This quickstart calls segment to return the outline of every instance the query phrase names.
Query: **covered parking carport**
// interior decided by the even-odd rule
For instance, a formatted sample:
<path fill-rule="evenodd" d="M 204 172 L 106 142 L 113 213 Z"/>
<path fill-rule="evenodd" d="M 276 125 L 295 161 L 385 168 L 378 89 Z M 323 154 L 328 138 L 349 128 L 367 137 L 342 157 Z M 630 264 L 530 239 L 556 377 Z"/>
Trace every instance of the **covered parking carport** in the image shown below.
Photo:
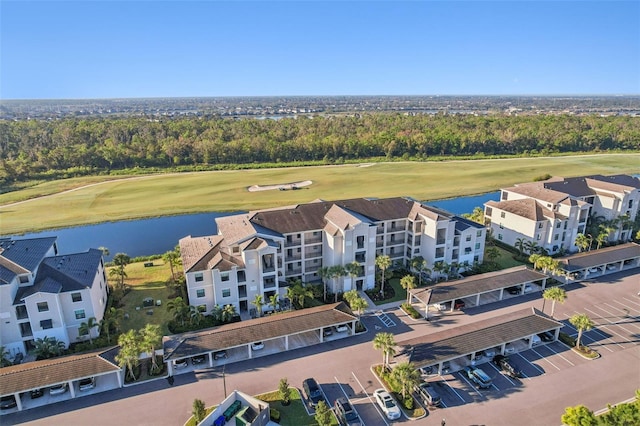
<path fill-rule="evenodd" d="M 635 268 L 640 267 L 640 246 L 636 243 L 627 243 L 619 245 L 562 257 L 557 259 L 566 281 L 578 280 L 595 277 Z"/>
<path fill-rule="evenodd" d="M 79 392 L 77 388 L 78 382 L 85 378 L 96 377 L 96 390 L 101 391 L 109 390 L 123 386 L 121 368 L 114 362 L 113 357 L 117 352 L 117 347 L 106 351 L 102 350 L 26 363 L 0 369 L 0 396 L 13 396 L 16 401 L 18 411 L 37 407 L 87 394 Z M 68 391 L 58 397 L 50 395 L 47 388 L 62 384 L 67 384 Z M 42 396 L 36 399 L 31 399 L 28 394 L 33 390 L 42 390 Z"/>
<path fill-rule="evenodd" d="M 333 336 L 347 337 L 354 334 L 357 318 L 344 302 L 326 305 L 294 311 L 280 313 L 260 318 L 224 325 L 199 332 L 174 335 L 165 337 L 163 341 L 164 359 L 168 363 L 169 375 L 173 375 L 174 361 L 200 355 L 207 357 L 209 367 L 213 367 L 215 358 L 213 353 L 230 350 L 234 352 L 233 360 L 238 361 L 253 358 L 256 353 L 265 354 L 275 353 L 323 342 L 325 338 L 323 332 L 323 328 L 341 325 L 346 325 L 347 330 L 340 332 L 336 331 Z M 265 345 L 259 351 L 252 349 L 252 343 L 261 342 Z M 219 363 L 227 363 L 226 359 Z"/>
<path fill-rule="evenodd" d="M 443 374 L 444 364 L 463 357 L 469 362 L 476 357 L 476 354 L 494 349 L 501 354 L 508 353 L 507 346 L 522 342 L 521 349 L 530 348 L 533 344 L 533 336 L 539 333 L 550 331 L 554 333 L 554 340 L 557 340 L 562 323 L 555 321 L 534 308 L 530 308 L 458 327 L 422 336 L 397 343 L 400 352 L 408 355 L 410 361 L 418 368 L 437 366 L 439 374 Z M 529 339 L 526 344 L 524 339 Z"/>
<path fill-rule="evenodd" d="M 411 301 L 417 300 L 424 305 L 424 312 L 427 319 L 430 306 L 444 307 L 448 305 L 452 312 L 455 307 L 454 301 L 466 298 L 474 300 L 474 306 L 503 300 L 505 289 L 513 287 L 519 288 L 519 294 L 524 294 L 526 284 L 535 284 L 544 290 L 546 286 L 547 275 L 524 266 L 520 266 L 483 274 L 475 275 L 459 280 L 439 283 L 431 287 L 410 290 Z"/>

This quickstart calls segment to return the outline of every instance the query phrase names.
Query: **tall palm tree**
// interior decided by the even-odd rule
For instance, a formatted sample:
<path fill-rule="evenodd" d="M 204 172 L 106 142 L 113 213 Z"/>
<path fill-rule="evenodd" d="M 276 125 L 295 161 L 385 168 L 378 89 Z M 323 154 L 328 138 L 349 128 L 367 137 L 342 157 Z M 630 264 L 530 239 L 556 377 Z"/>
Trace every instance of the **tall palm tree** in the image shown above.
<path fill-rule="evenodd" d="M 530 255 L 528 260 L 532 263 L 534 269 L 536 269 L 540 268 L 540 263 L 542 258 L 544 257 L 539 254 L 535 254 L 535 253 Z"/>
<path fill-rule="evenodd" d="M 351 288 L 354 289 L 356 288 L 354 281 L 355 279 L 356 278 L 360 276 L 361 266 L 357 261 L 354 261 L 349 263 L 344 266 L 344 271 L 346 275 L 350 277 L 352 281 Z"/>
<path fill-rule="evenodd" d="M 119 285 L 119 289 L 124 289 L 124 279 L 127 275 L 126 276 L 125 268 L 131 261 L 130 257 L 124 253 L 117 253 L 114 257 L 112 261 L 115 266 L 115 270 L 117 271 L 115 275 L 120 276 Z M 111 276 L 111 271 L 110 274 Z"/>
<path fill-rule="evenodd" d="M 416 256 L 410 260 L 410 264 L 413 269 L 417 272 L 418 276 L 419 286 L 423 285 L 422 284 L 422 276 L 424 272 L 431 273 L 431 270 L 427 267 L 428 265 L 427 261 L 421 256 Z"/>
<path fill-rule="evenodd" d="M 326 304 L 327 294 L 327 282 L 330 278 L 330 268 L 325 266 L 319 268 L 317 272 L 319 277 L 321 278 L 323 285 L 324 294 L 323 296 L 323 300 Z"/>
<path fill-rule="evenodd" d="M 189 309 L 189 316 L 191 324 L 196 325 L 196 326 L 200 324 L 204 318 L 204 314 L 199 307 L 190 305 L 188 309 Z"/>
<path fill-rule="evenodd" d="M 400 281 L 402 288 L 406 290 L 407 296 L 407 303 L 410 303 L 410 290 L 415 288 L 416 287 L 415 278 L 413 275 L 405 275 Z"/>
<path fill-rule="evenodd" d="M 379 268 L 381 272 L 381 277 L 380 294 L 384 296 L 385 273 L 387 269 L 391 266 L 392 262 L 390 257 L 386 255 L 381 255 L 375 258 L 375 266 Z"/>
<path fill-rule="evenodd" d="M 140 336 L 133 330 L 129 330 L 129 331 L 120 335 L 118 342 L 120 349 L 115 358 L 121 368 L 125 368 L 129 376 L 132 380 L 136 380 L 134 369 L 139 365 L 139 359 L 141 351 L 140 346 Z"/>
<path fill-rule="evenodd" d="M 356 289 L 353 289 L 348 291 L 343 294 L 343 299 L 350 305 L 348 306 L 352 306 L 352 301 L 359 297 L 360 297 Z"/>
<path fill-rule="evenodd" d="M 91 332 L 93 328 L 96 328 L 100 326 L 95 317 L 90 317 L 86 322 L 82 322 L 79 328 L 79 331 L 80 335 L 88 335 L 90 341 L 90 345 L 93 346 Z"/>
<path fill-rule="evenodd" d="M 182 326 L 184 326 L 185 320 L 188 316 L 190 312 L 189 307 L 186 303 L 182 297 L 179 296 L 167 302 L 167 312 L 173 312 L 174 319 L 175 319 L 181 322 Z"/>
<path fill-rule="evenodd" d="M 262 307 L 264 304 L 262 295 L 258 294 L 257 294 L 254 299 L 251 303 L 255 306 L 257 311 L 258 317 L 262 317 Z"/>
<path fill-rule="evenodd" d="M 580 349 L 581 345 L 580 344 L 582 335 L 584 331 L 587 331 L 593 328 L 595 324 L 593 322 L 586 314 L 576 314 L 569 318 L 569 322 L 577 329 L 578 333 L 576 340 L 576 348 Z"/>
<path fill-rule="evenodd" d="M 152 362 L 152 367 L 151 371 L 154 372 L 159 370 L 159 366 L 156 359 L 156 348 L 160 346 L 162 341 L 162 333 L 159 325 L 155 324 L 146 324 L 144 328 L 139 331 L 140 347 L 142 351 L 150 354 Z"/>
<path fill-rule="evenodd" d="M 338 280 L 342 277 L 346 275 L 346 273 L 345 268 L 341 265 L 334 265 L 329 268 L 329 274 L 330 278 L 334 280 Z M 338 294 L 339 293 L 343 292 L 338 289 L 338 286 L 334 284 L 334 302 L 337 302 Z"/>
<path fill-rule="evenodd" d="M 375 350 L 381 350 L 383 354 L 383 365 L 384 367 L 388 366 L 390 357 L 395 355 L 395 345 L 394 334 L 386 332 L 380 332 L 382 333 L 377 333 L 373 340 L 373 345 Z"/>
<path fill-rule="evenodd" d="M 523 256 L 524 251 L 525 247 L 525 241 L 527 241 L 523 238 L 517 238 L 515 241 L 514 246 L 518 251 L 519 252 L 519 256 Z"/>
<path fill-rule="evenodd" d="M 590 243 L 589 238 L 584 234 L 580 233 L 576 235 L 576 238 L 574 243 L 578 248 L 579 252 L 586 251 L 589 246 L 590 246 Z"/>
<path fill-rule="evenodd" d="M 221 313 L 221 321 L 225 323 L 227 323 L 231 321 L 236 315 L 236 309 L 235 305 L 231 304 L 229 304 L 224 306 Z"/>
<path fill-rule="evenodd" d="M 358 320 L 359 323 L 361 320 L 361 315 L 364 310 L 368 308 L 368 302 L 363 298 L 359 296 L 356 296 L 355 298 L 351 300 L 350 305 L 351 309 L 355 310 L 357 314 Z"/>
<path fill-rule="evenodd" d="M 408 362 L 402 362 L 392 369 L 391 375 L 400 383 L 401 387 L 401 391 L 403 399 L 406 399 L 407 395 L 407 391 L 414 389 L 421 381 L 421 374 L 415 367 L 412 363 Z"/>
<path fill-rule="evenodd" d="M 105 311 L 103 319 L 100 322 L 100 326 L 101 330 L 105 332 L 107 336 L 108 343 L 111 344 L 110 340 L 111 328 L 114 327 L 117 333 L 120 329 L 120 321 L 124 315 L 123 310 L 115 307 L 111 307 Z"/>
<path fill-rule="evenodd" d="M 179 259 L 179 257 L 175 251 L 174 250 L 170 250 L 163 254 L 162 258 L 164 262 L 170 266 L 171 276 L 171 281 L 175 280 L 175 275 L 174 268 L 176 265 L 177 259 Z"/>
<path fill-rule="evenodd" d="M 546 300 L 552 300 L 552 306 L 551 317 L 554 318 L 555 303 L 557 302 L 564 303 L 567 297 L 565 290 L 559 287 L 551 287 L 546 289 L 543 293 L 543 300 L 544 298 L 542 310 L 544 313 L 544 308 Z"/>
<path fill-rule="evenodd" d="M 271 305 L 274 312 L 276 311 L 279 305 L 279 297 L 277 293 L 275 293 L 269 297 L 269 305 Z"/>

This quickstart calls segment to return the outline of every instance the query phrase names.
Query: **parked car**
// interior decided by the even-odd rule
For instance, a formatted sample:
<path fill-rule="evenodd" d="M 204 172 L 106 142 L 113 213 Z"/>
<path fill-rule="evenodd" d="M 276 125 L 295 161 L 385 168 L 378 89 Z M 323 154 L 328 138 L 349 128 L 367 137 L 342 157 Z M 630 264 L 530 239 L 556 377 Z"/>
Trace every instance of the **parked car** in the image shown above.
<path fill-rule="evenodd" d="M 259 342 L 253 342 L 251 345 L 251 349 L 255 351 L 264 349 L 264 343 L 261 341 L 257 341 Z"/>
<path fill-rule="evenodd" d="M 65 393 L 67 391 L 68 387 L 67 382 L 63 384 L 57 385 L 49 388 L 49 392 L 51 396 L 58 395 Z"/>
<path fill-rule="evenodd" d="M 496 349 L 494 348 L 490 348 L 483 351 L 482 352 L 483 355 L 488 358 L 493 358 L 496 354 Z"/>
<path fill-rule="evenodd" d="M 598 267 L 591 267 L 593 268 L 589 268 L 588 271 L 590 273 L 597 273 L 601 272 L 601 269 Z"/>
<path fill-rule="evenodd" d="M 610 264 L 606 265 L 606 270 L 608 270 L 608 271 L 617 269 L 617 266 L 613 264 Z"/>
<path fill-rule="evenodd" d="M 225 359 L 227 358 L 227 354 L 226 350 L 224 350 L 220 351 L 214 352 L 214 360 Z"/>
<path fill-rule="evenodd" d="M 185 368 L 188 366 L 188 360 L 186 358 L 182 359 L 173 361 L 173 364 L 176 369 L 180 369 Z"/>
<path fill-rule="evenodd" d="M 423 382 L 416 388 L 416 392 L 425 404 L 429 406 L 440 406 L 442 401 L 441 402 L 441 397 L 437 391 L 432 384 L 427 382 Z"/>
<path fill-rule="evenodd" d="M 449 361 L 444 361 L 446 362 L 443 362 L 442 372 L 446 374 L 451 372 L 451 368 L 450 363 Z"/>
<path fill-rule="evenodd" d="M 554 340 L 555 340 L 554 334 L 550 332 L 546 331 L 548 332 L 545 332 L 537 334 L 537 335 L 542 341 L 546 342 L 550 342 Z"/>
<path fill-rule="evenodd" d="M 465 303 L 463 300 L 457 299 L 454 302 L 454 309 L 457 310 L 462 309 L 465 307 Z"/>
<path fill-rule="evenodd" d="M 358 415 L 352 406 L 346 398 L 341 397 L 335 400 L 334 406 L 335 412 L 337 417 L 340 424 L 344 426 L 361 426 L 362 424 Z"/>
<path fill-rule="evenodd" d="M 530 284 L 525 284 L 523 293 L 528 293 L 533 291 L 533 286 Z"/>
<path fill-rule="evenodd" d="M 400 409 L 395 401 L 391 396 L 386 390 L 381 388 L 374 391 L 373 395 L 377 403 L 386 416 L 390 420 L 395 420 L 400 418 L 401 414 Z"/>
<path fill-rule="evenodd" d="M 17 403 L 15 397 L 12 395 L 8 395 L 10 396 L 5 396 L 0 399 L 0 409 L 5 410 L 5 409 L 9 409 L 17 407 Z"/>
<path fill-rule="evenodd" d="M 434 304 L 434 306 L 437 310 L 442 311 L 444 311 L 448 309 L 447 304 L 443 303 L 436 303 L 438 304 Z"/>
<path fill-rule="evenodd" d="M 321 390 L 314 378 L 308 378 L 303 381 L 303 390 L 307 399 L 309 399 L 313 405 L 316 405 L 319 401 L 323 399 L 323 395 Z"/>
<path fill-rule="evenodd" d="M 516 295 L 520 294 L 521 290 L 521 288 L 517 286 L 512 286 L 514 287 L 509 287 L 506 289 L 509 294 Z"/>
<path fill-rule="evenodd" d="M 434 374 L 434 370 L 438 367 L 432 366 L 428 366 L 419 368 L 421 375 L 423 375 L 428 376 Z"/>
<path fill-rule="evenodd" d="M 93 377 L 89 377 L 91 378 L 87 378 L 80 380 L 79 385 L 79 389 L 80 391 L 84 391 L 92 389 L 95 387 L 95 378 Z"/>
<path fill-rule="evenodd" d="M 506 374 L 514 378 L 518 378 L 522 377 L 522 373 L 515 363 L 512 362 L 508 356 L 501 355 L 497 355 L 493 358 L 492 362 Z"/>
<path fill-rule="evenodd" d="M 38 389 L 34 389 L 30 391 L 30 397 L 31 399 L 35 399 L 39 398 L 43 396 L 44 392 L 42 388 Z"/>
<path fill-rule="evenodd" d="M 536 346 L 542 343 L 542 342 L 541 338 L 537 335 L 534 335 L 530 337 L 527 337 L 524 339 L 528 344 L 530 339 L 532 340 L 532 346 Z"/>
<path fill-rule="evenodd" d="M 481 369 L 476 367 L 466 366 L 463 371 L 466 376 L 480 388 L 484 388 L 483 389 L 491 387 L 492 383 L 492 379 Z"/>
<path fill-rule="evenodd" d="M 342 324 L 337 326 L 336 327 L 336 331 L 340 333 L 345 332 L 347 332 L 349 328 L 348 327 L 346 324 Z"/>
<path fill-rule="evenodd" d="M 332 331 L 331 327 L 327 327 L 323 328 L 323 337 L 327 337 L 333 334 L 333 329 Z"/>
<path fill-rule="evenodd" d="M 505 346 L 505 353 L 510 354 L 512 354 L 516 352 L 516 349 L 514 344 L 512 343 L 507 343 Z"/>
<path fill-rule="evenodd" d="M 197 355 L 190 358 L 193 365 L 201 364 L 205 362 L 206 360 L 206 355 Z"/>

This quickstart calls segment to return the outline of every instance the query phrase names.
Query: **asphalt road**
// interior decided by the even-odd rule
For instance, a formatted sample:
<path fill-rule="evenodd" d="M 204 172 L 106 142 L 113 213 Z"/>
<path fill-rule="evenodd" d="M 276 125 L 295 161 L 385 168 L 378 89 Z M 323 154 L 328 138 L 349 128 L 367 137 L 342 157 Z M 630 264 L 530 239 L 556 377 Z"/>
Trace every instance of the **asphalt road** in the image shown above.
<path fill-rule="evenodd" d="M 390 311 L 389 316 L 397 325 L 388 328 L 373 314 L 363 318 L 370 332 L 352 338 L 227 365 L 224 372 L 219 368 L 177 375 L 173 386 L 162 380 L 97 394 L 37 409 L 1 416 L 0 424 L 59 425 L 151 425 L 182 425 L 190 415 L 193 400 L 198 397 L 211 406 L 224 398 L 225 384 L 227 392 L 237 389 L 252 395 L 276 389 L 280 378 L 287 377 L 291 385 L 300 388 L 304 378 L 315 377 L 331 404 L 338 396 L 347 396 L 367 425 L 382 425 L 388 423 L 372 399 L 372 392 L 381 386 L 370 370 L 372 364 L 381 362 L 382 354 L 372 348 L 371 340 L 377 331 L 394 332 L 397 341 L 533 306 L 540 309 L 542 305 L 541 293 L 534 293 L 486 306 L 482 306 L 444 316 L 433 322 L 415 322 L 396 310 Z M 558 342 L 511 356 L 526 375 L 521 379 L 512 379 L 504 376 L 488 362 L 479 362 L 479 366 L 494 379 L 494 384 L 489 390 L 477 390 L 458 372 L 441 377 L 443 398 L 446 407 L 430 410 L 428 416 L 411 423 L 418 425 L 440 425 L 443 417 L 448 425 L 558 425 L 566 406 L 584 404 L 595 411 L 605 408 L 607 403 L 617 403 L 633 397 L 636 389 L 640 387 L 640 285 L 640 274 L 636 268 L 634 275 L 628 272 L 566 287 L 568 296 L 565 304 L 556 304 L 554 317 L 568 325 L 562 330 L 575 335 L 575 331 L 568 323 L 568 317 L 577 312 L 587 313 L 597 324 L 595 329 L 586 333 L 583 342 L 598 350 L 602 356 L 596 360 L 585 360 Z M 551 306 L 547 302 L 545 311 L 550 314 Z M 392 423 L 410 422 L 403 418 Z"/>

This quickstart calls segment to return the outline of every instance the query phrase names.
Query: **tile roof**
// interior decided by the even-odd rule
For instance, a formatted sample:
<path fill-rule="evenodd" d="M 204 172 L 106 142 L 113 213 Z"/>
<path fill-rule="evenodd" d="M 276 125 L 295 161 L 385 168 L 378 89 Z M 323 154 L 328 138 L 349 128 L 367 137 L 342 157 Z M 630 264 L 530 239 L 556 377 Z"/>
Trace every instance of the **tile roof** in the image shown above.
<path fill-rule="evenodd" d="M 208 262 L 212 260 L 219 250 L 220 245 L 224 239 L 222 236 L 214 235 L 215 236 L 194 237 L 188 236 L 179 240 L 180 252 L 183 264 L 183 268 L 187 272 L 202 270 L 207 269 Z"/>
<path fill-rule="evenodd" d="M 399 342 L 396 344 L 410 354 L 410 360 L 418 368 L 457 358 L 461 356 L 500 345 L 523 338 L 530 335 L 562 327 L 564 325 L 548 317 L 534 308 L 530 308 L 445 330 Z"/>
<path fill-rule="evenodd" d="M 512 192 L 539 200 L 556 204 L 568 197 L 566 193 L 546 188 L 545 187 L 543 182 L 533 182 L 529 183 L 519 184 L 509 188 L 505 188 L 504 191 Z"/>
<path fill-rule="evenodd" d="M 607 247 L 592 251 L 579 253 L 563 257 L 557 259 L 565 270 L 570 271 L 580 270 L 611 263 L 619 262 L 625 260 L 640 257 L 640 245 L 632 242 L 615 246 Z"/>
<path fill-rule="evenodd" d="M 542 206 L 533 199 L 527 198 L 528 199 L 523 199 L 500 201 L 488 201 L 486 204 L 487 206 L 502 210 L 533 221 L 542 221 L 546 218 L 555 218 L 556 214 L 552 211 Z"/>
<path fill-rule="evenodd" d="M 271 316 L 224 325 L 199 332 L 174 335 L 165 337 L 163 342 L 165 359 L 178 359 L 199 354 L 245 345 L 258 341 L 262 341 L 318 329 L 324 327 L 354 321 L 355 317 L 345 303 L 341 302 L 336 304 L 325 305 L 301 310 L 281 313 Z"/>
<path fill-rule="evenodd" d="M 0 239 L 0 285 L 8 283 L 12 281 L 18 273 L 25 273 L 22 271 L 35 271 L 42 261 L 48 252 L 54 245 L 56 241 L 57 237 L 45 237 L 43 238 L 32 238 L 26 239 L 4 238 Z"/>
<path fill-rule="evenodd" d="M 120 371 L 120 367 L 102 357 L 104 350 L 100 350 L 82 354 L 60 357 L 44 360 L 25 363 L 0 369 L 0 395 L 7 395 L 46 387 L 74 380 Z"/>
<path fill-rule="evenodd" d="M 428 288 L 412 290 L 412 294 L 424 303 L 433 304 L 445 302 L 474 295 L 504 288 L 537 281 L 547 278 L 545 274 L 528 268 L 525 266 L 517 266 L 512 268 L 481 274 L 471 276 L 458 280 L 439 283 Z"/>

